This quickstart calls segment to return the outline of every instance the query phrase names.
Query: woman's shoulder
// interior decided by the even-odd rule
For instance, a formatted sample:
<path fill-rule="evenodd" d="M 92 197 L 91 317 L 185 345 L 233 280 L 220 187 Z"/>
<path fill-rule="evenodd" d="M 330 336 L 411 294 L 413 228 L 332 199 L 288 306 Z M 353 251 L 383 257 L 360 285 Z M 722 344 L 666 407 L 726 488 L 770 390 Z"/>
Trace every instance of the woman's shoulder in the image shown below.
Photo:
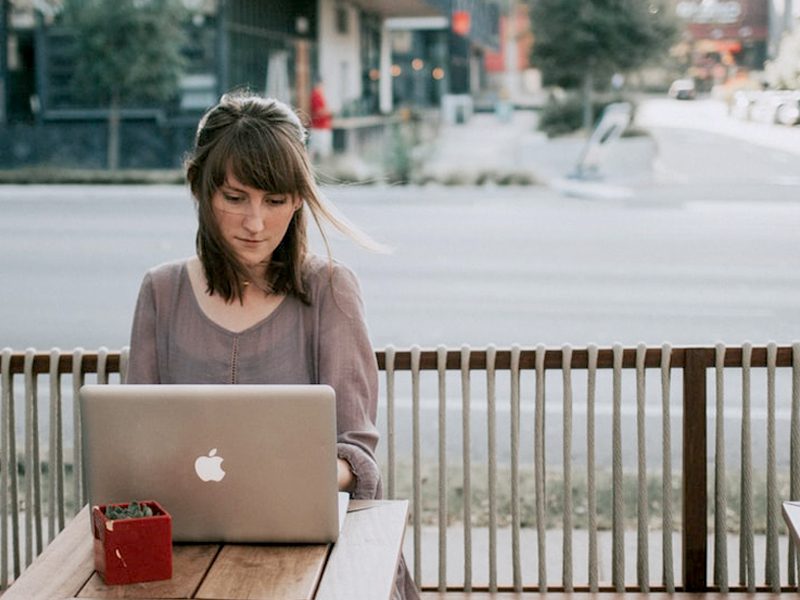
<path fill-rule="evenodd" d="M 145 281 L 149 281 L 153 286 L 160 287 L 167 285 L 171 285 L 180 278 L 191 258 L 183 258 L 159 264 L 148 269 L 145 274 Z"/>
<path fill-rule="evenodd" d="M 360 284 L 355 272 L 348 266 L 334 259 L 312 254 L 306 260 L 304 266 L 304 279 L 312 297 L 312 303 L 328 290 L 332 288 L 337 292 L 350 292 L 360 296 Z"/>

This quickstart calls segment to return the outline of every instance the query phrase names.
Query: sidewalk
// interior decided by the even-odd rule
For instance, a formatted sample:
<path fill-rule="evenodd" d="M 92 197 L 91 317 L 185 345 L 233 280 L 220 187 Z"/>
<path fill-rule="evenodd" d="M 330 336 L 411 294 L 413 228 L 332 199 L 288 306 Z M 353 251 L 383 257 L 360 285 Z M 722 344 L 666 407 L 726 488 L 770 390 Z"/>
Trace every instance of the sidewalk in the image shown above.
<path fill-rule="evenodd" d="M 493 113 L 476 113 L 464 124 L 442 124 L 435 146 L 423 168 L 423 174 L 436 181 L 458 183 L 480 183 L 484 180 L 504 180 L 508 183 L 531 184 L 549 187 L 562 192 L 598 196 L 626 195 L 630 193 L 628 186 L 646 184 L 652 180 L 652 164 L 656 151 L 654 141 L 648 136 L 621 138 L 610 145 L 605 155 L 599 179 L 578 181 L 570 177 L 576 170 L 586 144 L 585 136 L 579 134 L 551 139 L 537 129 L 538 112 L 529 110 L 516 110 L 509 121 L 503 122 Z"/>
<path fill-rule="evenodd" d="M 573 177 L 586 146 L 586 136 L 578 133 L 550 139 L 536 129 L 537 111 L 515 110 L 507 123 L 493 113 L 476 113 L 464 124 L 442 125 L 423 169 L 430 179 L 444 183 L 463 184 L 505 179 L 505 183 L 532 185 L 570 196 L 604 199 L 625 199 L 635 197 L 661 180 L 656 136 L 646 135 L 618 138 L 605 148 L 597 177 L 593 179 L 578 179 Z M 707 98 L 680 105 L 666 98 L 653 97 L 640 101 L 635 119 L 637 127 L 643 131 L 674 128 L 706 132 L 736 140 L 743 140 L 763 148 L 800 155 L 800 127 L 788 127 L 741 120 L 731 117 L 725 103 Z"/>
<path fill-rule="evenodd" d="M 437 587 L 439 576 L 439 558 L 438 527 L 424 525 L 421 536 L 421 564 L 422 586 Z M 447 528 L 446 577 L 449 586 L 461 586 L 464 581 L 464 530 L 462 525 L 454 525 Z M 535 528 L 523 528 L 520 532 L 520 565 L 523 584 L 536 585 L 539 580 L 538 534 Z M 472 583 L 476 586 L 487 586 L 489 579 L 489 533 L 488 528 L 472 528 Z M 559 530 L 547 530 L 545 568 L 547 585 L 558 586 L 563 583 L 563 532 Z M 497 581 L 499 586 L 513 586 L 513 564 L 511 530 L 504 527 L 497 530 L 496 549 Z M 588 531 L 576 529 L 572 531 L 572 576 L 574 586 L 588 586 Z M 598 552 L 597 561 L 598 579 L 601 585 L 610 586 L 612 579 L 612 531 L 602 530 L 597 535 Z M 651 530 L 648 543 L 649 580 L 654 585 L 661 585 L 663 580 L 662 554 L 663 542 L 661 530 Z M 626 529 L 624 537 L 624 565 L 626 585 L 637 586 L 638 532 Z M 732 586 L 739 578 L 739 537 L 729 533 L 727 550 L 728 564 L 728 579 Z M 765 575 L 766 535 L 755 535 L 754 542 L 756 581 L 763 585 Z M 672 538 L 674 581 L 679 586 L 682 579 L 681 538 L 679 533 L 673 533 Z M 414 568 L 414 528 L 409 524 L 404 541 L 404 555 L 412 575 Z M 788 547 L 787 537 L 781 536 L 779 543 L 781 582 L 787 581 Z M 708 539 L 709 565 L 714 564 L 714 539 L 712 534 Z M 709 577 L 713 579 L 713 566 L 709 567 Z"/>
<path fill-rule="evenodd" d="M 423 173 L 438 181 L 457 180 L 473 180 L 480 174 L 497 175 L 511 173 L 524 173 L 535 177 L 535 172 L 525 163 L 522 150 L 529 140 L 544 139 L 544 135 L 536 131 L 537 114 L 533 111 L 519 111 L 512 111 L 511 119 L 507 122 L 503 122 L 493 113 L 477 113 L 471 116 L 467 122 L 459 124 L 442 124 L 430 155 L 423 165 Z"/>

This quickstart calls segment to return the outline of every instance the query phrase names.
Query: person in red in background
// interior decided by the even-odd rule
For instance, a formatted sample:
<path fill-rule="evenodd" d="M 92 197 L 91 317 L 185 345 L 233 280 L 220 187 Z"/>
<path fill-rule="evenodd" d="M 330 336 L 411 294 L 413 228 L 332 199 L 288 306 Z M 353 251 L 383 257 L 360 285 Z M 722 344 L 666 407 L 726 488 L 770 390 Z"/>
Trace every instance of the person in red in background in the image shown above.
<path fill-rule="evenodd" d="M 328 110 L 325 95 L 324 83 L 321 80 L 317 79 L 312 90 L 311 97 L 311 125 L 309 135 L 309 153 L 313 159 L 324 159 L 330 157 L 332 150 L 332 113 Z"/>

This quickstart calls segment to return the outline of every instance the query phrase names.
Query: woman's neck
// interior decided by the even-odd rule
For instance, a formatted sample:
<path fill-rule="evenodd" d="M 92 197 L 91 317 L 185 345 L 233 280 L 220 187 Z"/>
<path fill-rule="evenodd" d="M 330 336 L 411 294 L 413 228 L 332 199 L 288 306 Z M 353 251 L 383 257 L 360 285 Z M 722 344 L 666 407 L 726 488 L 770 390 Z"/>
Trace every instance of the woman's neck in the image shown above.
<path fill-rule="evenodd" d="M 244 287 L 242 299 L 234 299 L 228 302 L 218 294 L 210 294 L 202 265 L 198 259 L 191 259 L 187 264 L 187 269 L 193 292 L 200 308 L 205 315 L 211 320 L 222 327 L 236 333 L 243 331 L 264 320 L 279 306 L 286 296 L 282 294 L 266 293 L 262 286 L 256 285 L 252 281 Z"/>

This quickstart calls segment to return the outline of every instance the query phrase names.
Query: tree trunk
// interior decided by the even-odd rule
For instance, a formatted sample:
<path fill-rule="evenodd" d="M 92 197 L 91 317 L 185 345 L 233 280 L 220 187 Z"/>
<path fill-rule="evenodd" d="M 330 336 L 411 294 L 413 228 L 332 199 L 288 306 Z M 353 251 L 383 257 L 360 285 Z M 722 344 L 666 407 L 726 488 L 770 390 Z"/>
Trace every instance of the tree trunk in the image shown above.
<path fill-rule="evenodd" d="M 0 0 L 0 125 L 5 125 L 8 121 L 8 107 L 9 91 L 10 85 L 8 81 L 8 59 L 6 50 L 8 47 L 10 8 L 8 0 Z"/>
<path fill-rule="evenodd" d="M 583 129 L 588 131 L 591 130 L 593 122 L 592 95 L 593 89 L 593 77 L 592 62 L 591 59 L 584 74 L 582 90 L 583 100 L 583 120 L 582 125 Z"/>
<path fill-rule="evenodd" d="M 108 160 L 108 169 L 115 170 L 119 169 L 120 147 L 120 105 L 119 94 L 115 92 L 112 95 L 111 103 L 109 109 L 108 138 L 107 156 Z"/>

